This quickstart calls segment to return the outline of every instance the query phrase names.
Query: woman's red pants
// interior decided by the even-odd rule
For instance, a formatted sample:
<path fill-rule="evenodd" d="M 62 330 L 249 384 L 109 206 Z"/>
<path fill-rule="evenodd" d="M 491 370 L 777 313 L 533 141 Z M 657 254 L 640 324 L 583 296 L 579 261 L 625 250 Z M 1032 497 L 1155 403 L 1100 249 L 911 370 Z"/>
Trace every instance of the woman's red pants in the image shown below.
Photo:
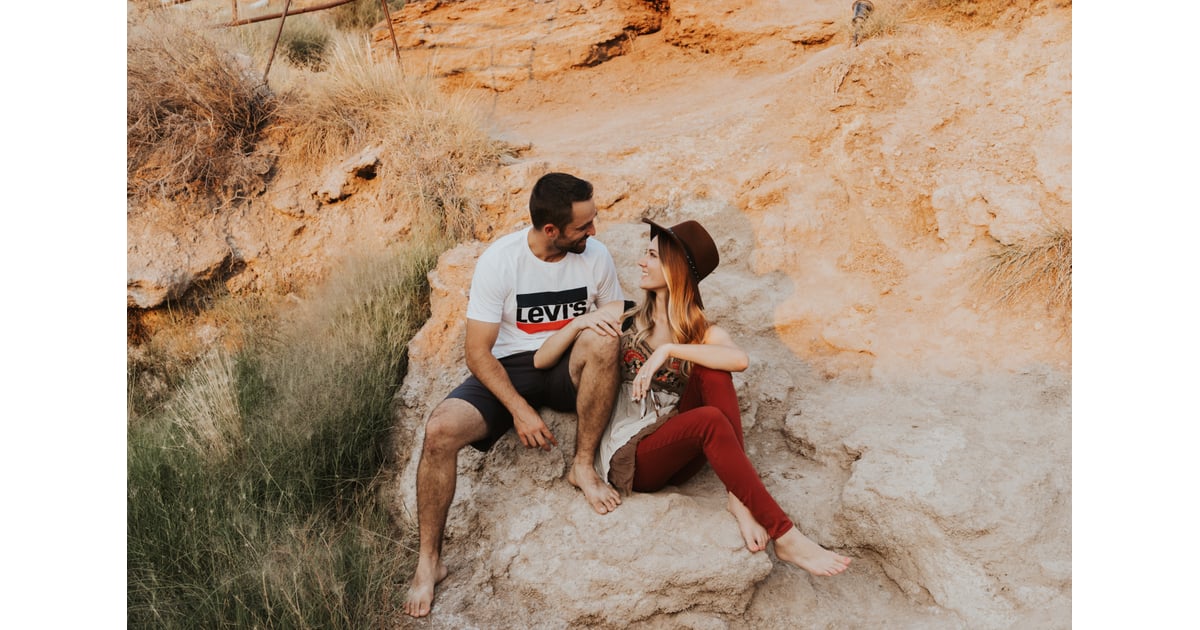
<path fill-rule="evenodd" d="M 654 492 L 668 485 L 680 485 L 701 470 L 707 461 L 728 490 L 739 499 L 773 539 L 779 538 L 794 525 L 768 492 L 746 454 L 738 402 L 730 373 L 693 365 L 687 388 L 679 403 L 679 413 L 652 434 L 641 440 L 637 447 L 633 490 L 641 492 Z"/>

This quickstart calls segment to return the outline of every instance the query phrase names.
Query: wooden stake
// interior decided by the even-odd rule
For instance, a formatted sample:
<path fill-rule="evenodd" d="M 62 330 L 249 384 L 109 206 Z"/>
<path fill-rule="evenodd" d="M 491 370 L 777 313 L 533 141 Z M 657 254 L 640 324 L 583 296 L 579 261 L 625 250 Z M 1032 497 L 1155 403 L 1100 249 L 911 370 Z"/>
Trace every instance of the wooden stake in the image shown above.
<path fill-rule="evenodd" d="M 401 70 L 401 76 L 404 76 L 403 67 L 401 63 L 401 57 L 397 41 L 395 36 L 393 23 L 390 14 L 390 10 L 388 6 L 387 0 L 381 0 L 383 11 L 393 45 L 397 60 L 397 62 Z"/>
<path fill-rule="evenodd" d="M 279 28 L 272 48 L 264 74 L 263 82 L 266 83 L 268 74 L 271 67 L 282 32 L 287 15 L 291 0 L 286 0 L 283 11 L 280 16 Z"/>

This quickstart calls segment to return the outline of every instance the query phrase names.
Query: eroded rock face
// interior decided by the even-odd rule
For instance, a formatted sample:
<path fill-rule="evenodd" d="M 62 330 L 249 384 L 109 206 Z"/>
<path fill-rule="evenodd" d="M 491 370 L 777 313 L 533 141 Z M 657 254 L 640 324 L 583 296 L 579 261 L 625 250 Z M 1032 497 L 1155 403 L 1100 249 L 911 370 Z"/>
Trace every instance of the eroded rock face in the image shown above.
<path fill-rule="evenodd" d="M 531 79 L 543 79 L 570 68 L 592 66 L 625 53 L 637 36 L 659 30 L 664 3 L 635 0 L 590 0 L 563 2 L 496 3 L 485 0 L 467 0 L 463 2 L 444 3 L 433 1 L 409 3 L 392 17 L 394 33 L 406 67 L 423 70 L 434 76 L 462 78 L 467 84 L 502 90 Z M 373 48 L 378 56 L 394 55 L 392 35 L 385 24 L 372 29 Z"/>
<path fill-rule="evenodd" d="M 626 498 L 618 513 L 598 516 L 574 489 L 555 476 L 539 493 L 542 501 L 526 502 L 533 497 L 522 497 L 519 482 L 505 484 L 501 474 L 499 487 L 478 490 L 480 494 L 494 494 L 496 499 L 477 506 L 512 512 L 496 522 L 495 537 L 488 542 L 492 552 L 478 558 L 491 572 L 493 590 L 521 594 L 520 604 L 531 611 L 554 611 L 552 615 L 572 626 L 592 622 L 619 625 L 686 610 L 739 615 L 747 609 L 755 585 L 772 571 L 769 557 L 747 552 L 729 514 L 719 507 L 679 493 L 639 494 Z M 521 457 L 488 463 L 521 474 Z"/>
<path fill-rule="evenodd" d="M 876 384 L 880 391 L 866 395 L 859 389 L 834 384 L 815 392 L 801 414 L 790 416 L 783 425 L 789 442 L 848 473 L 841 491 L 842 508 L 837 518 L 856 547 L 873 551 L 885 573 L 912 599 L 929 601 L 970 621 L 971 627 L 1009 627 L 1038 609 L 1068 607 L 1070 588 L 1070 474 L 1063 464 L 1069 460 L 1070 387 L 1064 376 L 1048 372 L 993 376 L 967 384 L 943 379 L 935 382 Z"/>
<path fill-rule="evenodd" d="M 197 282 L 212 278 L 235 263 L 235 256 L 225 239 L 226 227 L 224 219 L 214 215 L 187 222 L 179 221 L 178 213 L 163 209 L 131 214 L 128 222 L 127 291 L 127 303 L 129 307 L 152 308 L 170 299 L 179 298 Z"/>
<path fill-rule="evenodd" d="M 801 46 L 824 45 L 839 32 L 838 21 L 844 18 L 849 4 L 840 0 L 821 0 L 790 6 L 786 3 L 762 3 L 733 0 L 672 0 L 668 17 L 664 21 L 664 30 L 667 41 L 684 48 L 694 48 L 707 52 L 733 52 L 768 38 L 781 38 Z"/>
<path fill-rule="evenodd" d="M 300 285 L 321 277 L 332 264 L 356 249 L 377 250 L 408 231 L 412 215 L 403 205 L 375 200 L 370 193 L 377 185 L 382 159 L 379 147 L 365 147 L 313 180 L 288 172 L 277 177 L 264 195 L 222 206 L 213 200 L 198 199 L 173 205 L 151 199 L 130 204 L 127 216 L 127 306 L 149 310 L 182 296 L 198 283 L 211 280 L 223 282 L 230 292 L 257 291 Z"/>

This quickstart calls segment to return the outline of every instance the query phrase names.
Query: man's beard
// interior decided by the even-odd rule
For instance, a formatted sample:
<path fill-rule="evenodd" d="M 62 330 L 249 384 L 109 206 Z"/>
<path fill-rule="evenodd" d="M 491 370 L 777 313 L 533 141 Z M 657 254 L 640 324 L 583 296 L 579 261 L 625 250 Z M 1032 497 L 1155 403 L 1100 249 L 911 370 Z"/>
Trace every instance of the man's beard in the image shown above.
<path fill-rule="evenodd" d="M 576 241 L 556 242 L 555 245 L 560 251 L 568 252 L 577 254 L 581 254 L 585 251 L 586 247 L 587 236 L 586 236 Z"/>

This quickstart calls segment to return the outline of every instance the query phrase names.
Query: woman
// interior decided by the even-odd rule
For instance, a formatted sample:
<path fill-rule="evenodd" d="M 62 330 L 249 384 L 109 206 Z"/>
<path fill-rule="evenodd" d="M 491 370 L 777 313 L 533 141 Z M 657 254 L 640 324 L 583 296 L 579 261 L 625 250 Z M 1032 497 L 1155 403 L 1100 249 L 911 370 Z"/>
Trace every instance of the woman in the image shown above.
<path fill-rule="evenodd" d="M 651 242 L 639 265 L 643 271 L 638 286 L 646 291 L 643 303 L 625 313 L 620 355 L 623 382 L 612 420 L 601 442 L 599 462 L 603 476 L 620 491 L 654 492 L 668 485 L 679 485 L 692 477 L 708 462 L 728 490 L 727 509 L 734 515 L 748 550 L 759 552 L 774 539 L 776 556 L 816 575 L 829 576 L 843 572 L 852 560 L 823 548 L 799 532 L 768 492 L 746 455 L 739 409 L 730 372 L 746 370 L 749 358 L 725 331 L 706 320 L 698 284 L 717 267 L 719 257 L 714 241 L 700 224 L 691 220 L 666 228 L 644 218 L 651 226 Z M 592 322 L 580 317 L 545 342 L 534 356 L 535 366 L 553 365 L 581 331 Z"/>

